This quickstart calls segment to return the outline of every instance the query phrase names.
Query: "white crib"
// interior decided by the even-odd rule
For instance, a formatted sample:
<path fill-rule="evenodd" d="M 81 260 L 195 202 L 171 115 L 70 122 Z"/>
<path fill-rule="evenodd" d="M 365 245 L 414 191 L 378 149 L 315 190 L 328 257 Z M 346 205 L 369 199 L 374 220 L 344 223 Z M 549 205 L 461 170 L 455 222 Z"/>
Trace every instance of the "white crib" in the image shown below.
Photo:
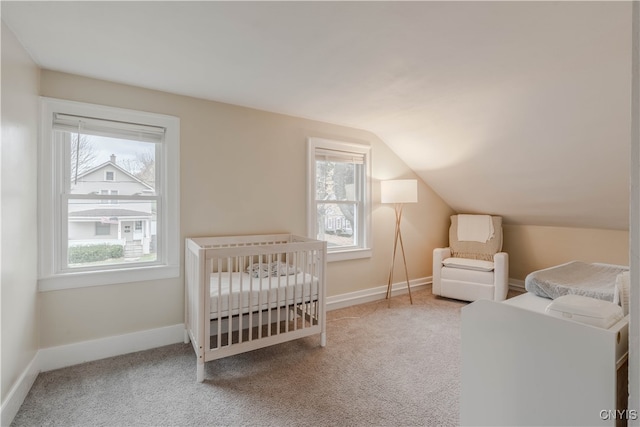
<path fill-rule="evenodd" d="M 185 250 L 185 343 L 191 341 L 197 356 L 197 380 L 201 383 L 204 379 L 204 363 L 210 361 L 307 336 L 320 334 L 320 346 L 326 346 L 326 278 L 326 242 L 288 234 L 239 236 L 195 238 L 186 239 Z"/>

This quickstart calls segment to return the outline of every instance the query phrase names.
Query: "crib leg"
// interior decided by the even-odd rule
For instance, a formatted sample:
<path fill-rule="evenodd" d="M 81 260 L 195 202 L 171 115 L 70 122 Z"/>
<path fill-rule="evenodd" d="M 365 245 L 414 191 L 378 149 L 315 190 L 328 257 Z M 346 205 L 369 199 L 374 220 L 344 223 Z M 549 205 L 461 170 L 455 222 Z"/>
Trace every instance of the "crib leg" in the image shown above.
<path fill-rule="evenodd" d="M 321 347 L 325 347 L 326 345 L 327 338 L 326 337 L 326 331 L 325 333 L 321 333 L 321 335 L 320 339 L 321 343 L 320 342 Z"/>
<path fill-rule="evenodd" d="M 204 367 L 204 363 L 199 363 L 198 361 L 197 366 L 197 382 L 203 382 L 204 380 L 205 372 Z"/>
<path fill-rule="evenodd" d="M 184 332 L 184 343 L 187 344 L 191 341 L 190 340 L 189 334 L 187 329 L 185 329 Z"/>

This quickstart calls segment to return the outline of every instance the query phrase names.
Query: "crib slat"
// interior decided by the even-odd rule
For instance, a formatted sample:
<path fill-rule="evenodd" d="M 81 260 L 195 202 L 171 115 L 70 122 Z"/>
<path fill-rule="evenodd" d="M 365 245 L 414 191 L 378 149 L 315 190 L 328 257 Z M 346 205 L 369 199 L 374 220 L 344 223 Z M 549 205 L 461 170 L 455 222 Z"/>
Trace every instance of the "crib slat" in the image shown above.
<path fill-rule="evenodd" d="M 307 327 L 308 311 L 308 304 L 307 302 L 308 298 L 306 286 L 303 283 L 302 292 L 302 302 L 303 300 L 302 307 L 302 327 L 303 329 Z M 309 258 L 308 253 L 306 250 L 304 253 L 304 257 L 305 263 L 304 261 L 305 268 L 308 273 L 309 269 Z"/>
<path fill-rule="evenodd" d="M 238 343 L 242 342 L 243 319 L 244 301 L 243 297 L 244 295 L 243 284 L 244 278 L 242 274 L 242 261 L 243 256 L 239 256 L 235 258 L 234 265 L 234 272 L 238 273 L 239 279 L 238 304 Z"/>
<path fill-rule="evenodd" d="M 298 300 L 298 290 L 299 280 L 296 275 L 294 290 L 293 300 L 294 326 L 294 330 L 298 330 L 298 320 L 297 322 L 298 314 L 297 310 Z M 301 268 L 299 253 L 295 252 L 294 256 L 295 260 L 294 260 L 297 268 Z M 302 269 L 302 270 L 304 274 L 304 269 Z"/>
<path fill-rule="evenodd" d="M 281 276 L 282 260 L 281 258 L 282 254 L 278 253 L 276 256 L 277 259 L 276 264 L 277 268 L 276 287 L 276 301 L 275 305 L 276 311 L 276 325 L 275 334 L 278 335 L 280 330 L 281 310 L 279 309 L 280 305 Z"/>
<path fill-rule="evenodd" d="M 216 348 L 220 349 L 222 344 L 222 324 L 221 320 L 222 308 L 222 297 L 223 299 L 222 290 L 222 259 L 218 258 L 217 261 L 218 290 L 217 295 L 217 310 L 216 314 L 217 336 L 217 344 Z"/>
<path fill-rule="evenodd" d="M 272 322 L 271 317 L 271 303 L 272 281 L 272 274 L 268 274 L 268 281 L 267 304 L 267 326 L 268 324 L 267 331 L 267 336 L 271 336 L 271 326 Z M 268 262 L 267 265 L 269 269 L 271 269 L 273 258 L 272 254 L 269 254 L 267 258 Z"/>
<path fill-rule="evenodd" d="M 283 305 L 285 308 L 285 316 L 284 323 L 285 321 L 284 331 L 286 334 L 289 330 L 290 322 L 290 300 L 289 302 L 290 295 L 291 285 L 298 273 L 296 271 L 291 263 L 290 253 L 288 251 L 285 255 L 285 261 L 287 269 L 293 269 L 293 274 L 287 274 L 284 294 L 283 301 Z M 291 273 L 291 271 L 287 271 L 287 273 Z"/>
<path fill-rule="evenodd" d="M 227 318 L 227 345 L 231 345 L 232 341 L 233 323 L 233 267 L 232 263 L 233 259 L 231 257 L 227 257 L 227 269 L 226 273 L 228 277 L 229 289 L 228 293 Z"/>
<path fill-rule="evenodd" d="M 249 279 L 249 293 L 248 306 L 249 310 L 248 311 L 249 314 L 248 319 L 248 329 L 249 331 L 248 336 L 248 340 L 251 341 L 253 340 L 253 317 L 252 313 L 254 313 L 253 300 L 254 291 L 253 284 L 253 273 L 252 275 L 253 269 L 253 257 L 249 257 L 249 270 L 250 274 Z"/>
<path fill-rule="evenodd" d="M 259 291 L 258 306 L 256 311 L 258 314 L 258 339 L 262 339 L 262 323 L 263 317 L 260 310 L 262 306 L 263 302 L 263 281 L 264 279 L 262 273 L 263 258 L 260 255 L 258 265 L 258 271 Z"/>

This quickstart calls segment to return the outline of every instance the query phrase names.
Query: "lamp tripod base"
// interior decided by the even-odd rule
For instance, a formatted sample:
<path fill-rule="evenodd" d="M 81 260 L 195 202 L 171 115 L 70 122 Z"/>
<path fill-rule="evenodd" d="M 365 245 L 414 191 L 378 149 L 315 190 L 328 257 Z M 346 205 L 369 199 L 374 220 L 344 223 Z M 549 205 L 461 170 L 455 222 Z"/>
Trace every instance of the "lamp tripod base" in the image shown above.
<path fill-rule="evenodd" d="M 409 293 L 410 303 L 413 304 L 406 261 L 406 259 L 400 227 L 402 216 L 403 204 L 396 204 L 395 209 L 396 218 L 395 229 L 394 243 L 391 264 L 388 281 L 388 285 L 387 289 L 386 298 L 388 301 L 388 305 L 390 308 L 392 287 L 395 260 L 399 241 L 400 245 L 400 249 L 402 256 L 408 293 Z"/>

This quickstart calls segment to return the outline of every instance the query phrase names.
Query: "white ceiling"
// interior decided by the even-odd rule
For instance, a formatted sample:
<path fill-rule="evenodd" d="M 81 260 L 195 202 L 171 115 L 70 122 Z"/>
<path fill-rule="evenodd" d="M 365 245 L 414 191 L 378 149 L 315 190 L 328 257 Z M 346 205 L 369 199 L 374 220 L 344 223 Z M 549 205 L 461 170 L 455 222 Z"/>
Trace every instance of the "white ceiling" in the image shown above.
<path fill-rule="evenodd" d="M 241 105 L 365 129 L 377 134 L 456 211 L 497 213 L 509 223 L 628 229 L 631 66 L 631 6 L 629 2 L 72 2 L 1 2 L 2 18 L 40 67 L 159 90 Z"/>

